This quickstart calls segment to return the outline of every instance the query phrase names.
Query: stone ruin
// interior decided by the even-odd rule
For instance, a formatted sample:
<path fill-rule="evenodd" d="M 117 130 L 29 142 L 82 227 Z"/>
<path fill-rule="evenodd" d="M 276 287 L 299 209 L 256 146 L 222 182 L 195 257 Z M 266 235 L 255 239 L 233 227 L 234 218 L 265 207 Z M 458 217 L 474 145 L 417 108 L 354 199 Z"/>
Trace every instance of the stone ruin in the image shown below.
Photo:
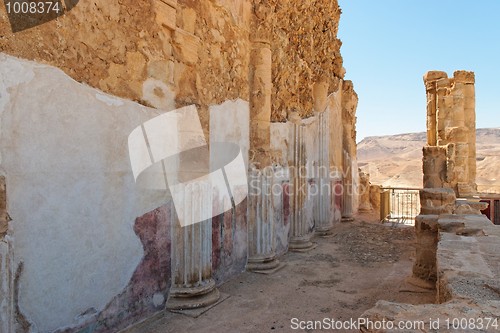
<path fill-rule="evenodd" d="M 473 72 L 461 71 L 456 71 L 451 79 L 445 72 L 437 71 L 429 71 L 424 76 L 424 81 L 427 97 L 427 146 L 423 149 L 424 156 L 423 163 L 424 173 L 423 188 L 452 188 L 457 197 L 470 197 L 476 192 L 477 188 L 475 181 L 476 175 L 476 149 L 475 84 L 475 77 Z"/>
<path fill-rule="evenodd" d="M 488 206 L 474 197 L 476 191 L 475 178 L 476 169 L 474 72 L 456 71 L 450 80 L 444 72 L 430 71 L 423 76 L 427 95 L 427 123 L 428 145 L 423 148 L 423 175 L 424 188 L 420 191 L 421 211 L 415 220 L 416 240 L 416 255 L 411 277 L 406 280 L 415 290 L 436 289 L 436 304 L 412 305 L 381 301 L 362 315 L 373 320 L 384 320 L 393 322 L 408 321 L 421 323 L 423 327 L 404 332 L 420 332 L 424 329 L 433 332 L 453 332 L 462 330 L 469 332 L 485 332 L 479 327 L 450 327 L 450 318 L 473 321 L 479 318 L 500 318 L 500 269 L 499 263 L 500 229 L 479 212 Z M 363 332 L 387 332 L 364 327 Z M 489 326 L 488 332 L 496 329 Z"/>
<path fill-rule="evenodd" d="M 315 0 L 290 3 L 276 0 L 127 0 L 116 2 L 99 0 L 90 2 L 81 1 L 61 17 L 22 31 L 13 31 L 3 7 L 0 12 L 0 174 L 5 182 L 0 199 L 0 332 L 45 331 L 96 332 L 116 331 L 167 307 L 173 310 L 197 308 L 214 304 L 221 299 L 216 287 L 244 270 L 271 271 L 280 268 L 279 257 L 288 251 L 306 251 L 313 248 L 312 237 L 331 234 L 333 223 L 352 220 L 358 208 L 358 171 L 356 159 L 356 111 L 358 99 L 352 82 L 346 80 L 337 33 L 341 11 L 336 0 Z M 218 164 L 217 142 L 237 144 L 247 168 L 246 177 L 259 191 L 201 224 L 181 228 L 172 197 L 142 188 L 131 171 L 127 137 L 138 127 L 145 143 L 149 138 L 146 122 L 169 112 L 176 114 L 179 133 L 203 133 L 198 139 L 211 149 L 199 168 Z M 179 156 L 176 167 L 163 174 L 180 180 L 188 175 Z M 196 193 L 185 199 L 193 214 L 207 213 L 195 205 Z M 169 142 L 187 146 L 194 145 L 179 134 L 170 136 Z M 144 152 L 153 168 L 159 165 L 150 144 Z M 195 121 L 186 120 L 184 110 L 195 110 Z"/>

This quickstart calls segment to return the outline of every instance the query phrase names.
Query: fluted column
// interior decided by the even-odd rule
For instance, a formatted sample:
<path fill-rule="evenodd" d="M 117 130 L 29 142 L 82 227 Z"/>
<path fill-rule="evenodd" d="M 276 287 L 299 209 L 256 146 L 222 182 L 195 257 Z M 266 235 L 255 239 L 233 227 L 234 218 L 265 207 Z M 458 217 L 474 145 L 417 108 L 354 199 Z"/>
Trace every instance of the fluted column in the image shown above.
<path fill-rule="evenodd" d="M 274 203 L 275 197 L 274 193 L 276 190 L 275 185 L 279 185 L 281 191 L 281 185 L 276 180 L 275 174 L 273 169 L 269 167 L 261 171 L 257 169 L 252 169 L 249 176 L 248 231 L 248 256 L 247 269 L 254 271 L 262 271 L 274 269 L 279 266 L 280 262 L 276 258 L 275 247 L 275 224 Z"/>
<path fill-rule="evenodd" d="M 352 201 L 353 191 L 352 168 L 352 162 L 349 153 L 346 151 L 344 151 L 343 166 L 343 187 L 342 218 L 342 222 L 349 222 L 354 220 L 353 215 L 353 205 Z"/>
<path fill-rule="evenodd" d="M 427 144 L 431 146 L 436 146 L 438 138 L 437 117 L 438 104 L 437 87 L 437 81 L 443 79 L 447 79 L 447 73 L 440 71 L 433 71 L 427 72 L 424 76 L 424 82 L 426 90 L 427 100 Z"/>
<path fill-rule="evenodd" d="M 289 162 L 291 182 L 290 204 L 291 208 L 291 236 L 289 244 L 289 250 L 294 251 L 304 251 L 312 248 L 313 244 L 310 240 L 312 235 L 304 213 L 304 207 L 308 194 L 308 186 L 306 170 L 306 162 L 304 136 L 304 126 L 298 120 L 291 123 L 292 127 L 291 134 L 291 157 Z"/>
<path fill-rule="evenodd" d="M 329 121 L 327 112 L 321 112 L 317 114 L 318 128 L 318 159 L 316 177 L 317 190 L 315 194 L 316 196 L 315 217 L 315 232 L 319 235 L 329 235 L 333 226 L 333 216 L 331 213 L 331 186 L 329 160 Z"/>
<path fill-rule="evenodd" d="M 464 142 L 467 143 L 467 160 L 463 162 L 466 166 L 467 172 L 467 179 L 465 188 L 459 185 L 459 194 L 462 195 L 469 196 L 477 191 L 476 178 L 477 173 L 476 168 L 476 125 L 475 102 L 475 73 L 468 71 L 455 71 L 454 74 L 455 82 L 455 86 L 460 85 L 462 96 L 461 105 L 463 109 L 463 123 L 466 135 Z"/>
<path fill-rule="evenodd" d="M 250 158 L 251 165 L 249 172 L 248 222 L 248 254 L 247 269 L 254 271 L 260 271 L 271 270 L 279 266 L 279 262 L 276 258 L 275 249 L 275 234 L 274 230 L 272 186 L 273 182 L 273 174 L 271 165 L 270 141 L 271 100 L 272 88 L 272 56 L 269 38 L 269 28 L 265 25 L 266 11 L 264 6 L 256 11 L 262 15 L 257 17 L 256 27 L 252 39 L 252 47 L 250 55 Z"/>
<path fill-rule="evenodd" d="M 166 309 L 177 310 L 195 309 L 216 303 L 219 299 L 220 295 L 212 276 L 212 219 L 182 227 L 178 221 L 172 222 L 172 240 L 171 269 L 172 283 Z M 187 191 L 184 200 L 184 220 L 198 220 L 197 216 L 206 216 L 205 209 L 211 209 L 211 205 L 204 205 L 202 198 L 207 199 L 203 196 L 213 191 L 209 184 L 197 183 L 197 191 Z"/>

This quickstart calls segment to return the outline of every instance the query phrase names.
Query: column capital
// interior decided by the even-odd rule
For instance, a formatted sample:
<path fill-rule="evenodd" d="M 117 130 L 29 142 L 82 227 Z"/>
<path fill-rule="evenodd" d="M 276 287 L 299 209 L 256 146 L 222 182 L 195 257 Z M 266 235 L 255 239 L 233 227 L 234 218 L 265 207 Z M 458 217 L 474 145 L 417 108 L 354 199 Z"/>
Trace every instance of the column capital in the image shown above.
<path fill-rule="evenodd" d="M 425 73 L 423 77 L 424 82 L 428 82 L 435 81 L 445 78 L 448 78 L 448 76 L 446 72 L 442 71 L 429 71 Z"/>
<path fill-rule="evenodd" d="M 474 84 L 475 82 L 475 73 L 471 71 L 459 70 L 458 70 L 454 72 L 454 78 L 455 82 L 459 83 L 470 84 Z"/>

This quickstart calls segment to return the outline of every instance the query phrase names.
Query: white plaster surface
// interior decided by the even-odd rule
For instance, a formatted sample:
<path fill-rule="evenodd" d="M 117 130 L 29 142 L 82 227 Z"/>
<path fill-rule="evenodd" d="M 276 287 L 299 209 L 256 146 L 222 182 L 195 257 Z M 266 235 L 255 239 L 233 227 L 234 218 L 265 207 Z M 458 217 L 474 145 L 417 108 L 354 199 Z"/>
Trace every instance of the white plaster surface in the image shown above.
<path fill-rule="evenodd" d="M 76 82 L 57 69 L 0 54 L 0 171 L 5 173 L 8 191 L 8 211 L 12 219 L 15 265 L 24 262 L 24 269 L 20 280 L 19 301 L 20 310 L 33 325 L 33 331 L 47 332 L 77 324 L 78 317 L 88 309 L 102 310 L 110 300 L 125 288 L 143 255 L 142 245 L 133 230 L 134 218 L 161 205 L 163 199 L 160 195 L 150 196 L 135 186 L 128 154 L 127 139 L 131 131 L 145 121 L 159 114 L 158 110 L 150 109 L 129 101 L 118 99 Z"/>
<path fill-rule="evenodd" d="M 342 111 L 341 103 L 342 97 L 342 89 L 340 86 L 337 91 L 333 93 L 329 96 L 329 103 L 326 112 L 329 112 L 330 130 L 330 163 L 333 169 L 339 171 L 340 173 L 343 168 L 343 134 Z"/>
<path fill-rule="evenodd" d="M 241 99 L 231 100 L 218 105 L 209 106 L 210 118 L 210 170 L 216 170 L 223 167 L 231 195 L 236 206 L 240 203 L 247 197 L 248 189 L 247 175 L 250 143 L 249 138 L 249 126 L 250 120 L 249 111 L 249 103 Z M 221 211 L 214 211 L 214 216 L 223 212 Z"/>
<path fill-rule="evenodd" d="M 209 107 L 210 117 L 210 144 L 215 143 L 232 143 L 239 146 L 242 153 L 246 168 L 248 171 L 248 154 L 250 142 L 249 141 L 249 125 L 250 121 L 249 114 L 249 103 L 241 99 L 237 99 L 233 101 L 227 101 L 219 105 L 214 105 Z M 212 170 L 216 166 L 221 166 L 226 164 L 233 160 L 235 156 L 229 156 L 223 151 L 215 149 L 211 149 L 210 154 Z"/>
<path fill-rule="evenodd" d="M 290 128 L 290 123 L 277 123 L 273 122 L 270 126 L 270 130 L 271 134 L 270 143 L 271 150 L 276 151 L 281 151 L 281 161 L 278 161 L 280 165 L 284 166 L 288 165 L 288 161 L 290 133 L 289 134 Z"/>

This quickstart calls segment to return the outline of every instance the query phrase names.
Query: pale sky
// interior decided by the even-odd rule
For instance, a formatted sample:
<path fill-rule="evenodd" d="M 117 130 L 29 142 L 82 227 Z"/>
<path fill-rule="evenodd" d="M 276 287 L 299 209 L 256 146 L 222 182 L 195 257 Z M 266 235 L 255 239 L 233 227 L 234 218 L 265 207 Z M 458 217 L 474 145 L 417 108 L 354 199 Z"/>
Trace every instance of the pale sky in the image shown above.
<path fill-rule="evenodd" d="M 426 131 L 426 97 L 422 77 L 429 70 L 441 70 L 447 72 L 450 78 L 455 70 L 470 70 L 475 72 L 476 80 L 476 106 L 477 128 L 500 127 L 500 0 L 338 0 L 343 12 L 340 20 L 339 37 L 343 43 L 341 50 L 346 70 L 346 79 L 352 80 L 359 96 L 357 132 L 357 140 L 361 141 L 363 137 Z"/>

